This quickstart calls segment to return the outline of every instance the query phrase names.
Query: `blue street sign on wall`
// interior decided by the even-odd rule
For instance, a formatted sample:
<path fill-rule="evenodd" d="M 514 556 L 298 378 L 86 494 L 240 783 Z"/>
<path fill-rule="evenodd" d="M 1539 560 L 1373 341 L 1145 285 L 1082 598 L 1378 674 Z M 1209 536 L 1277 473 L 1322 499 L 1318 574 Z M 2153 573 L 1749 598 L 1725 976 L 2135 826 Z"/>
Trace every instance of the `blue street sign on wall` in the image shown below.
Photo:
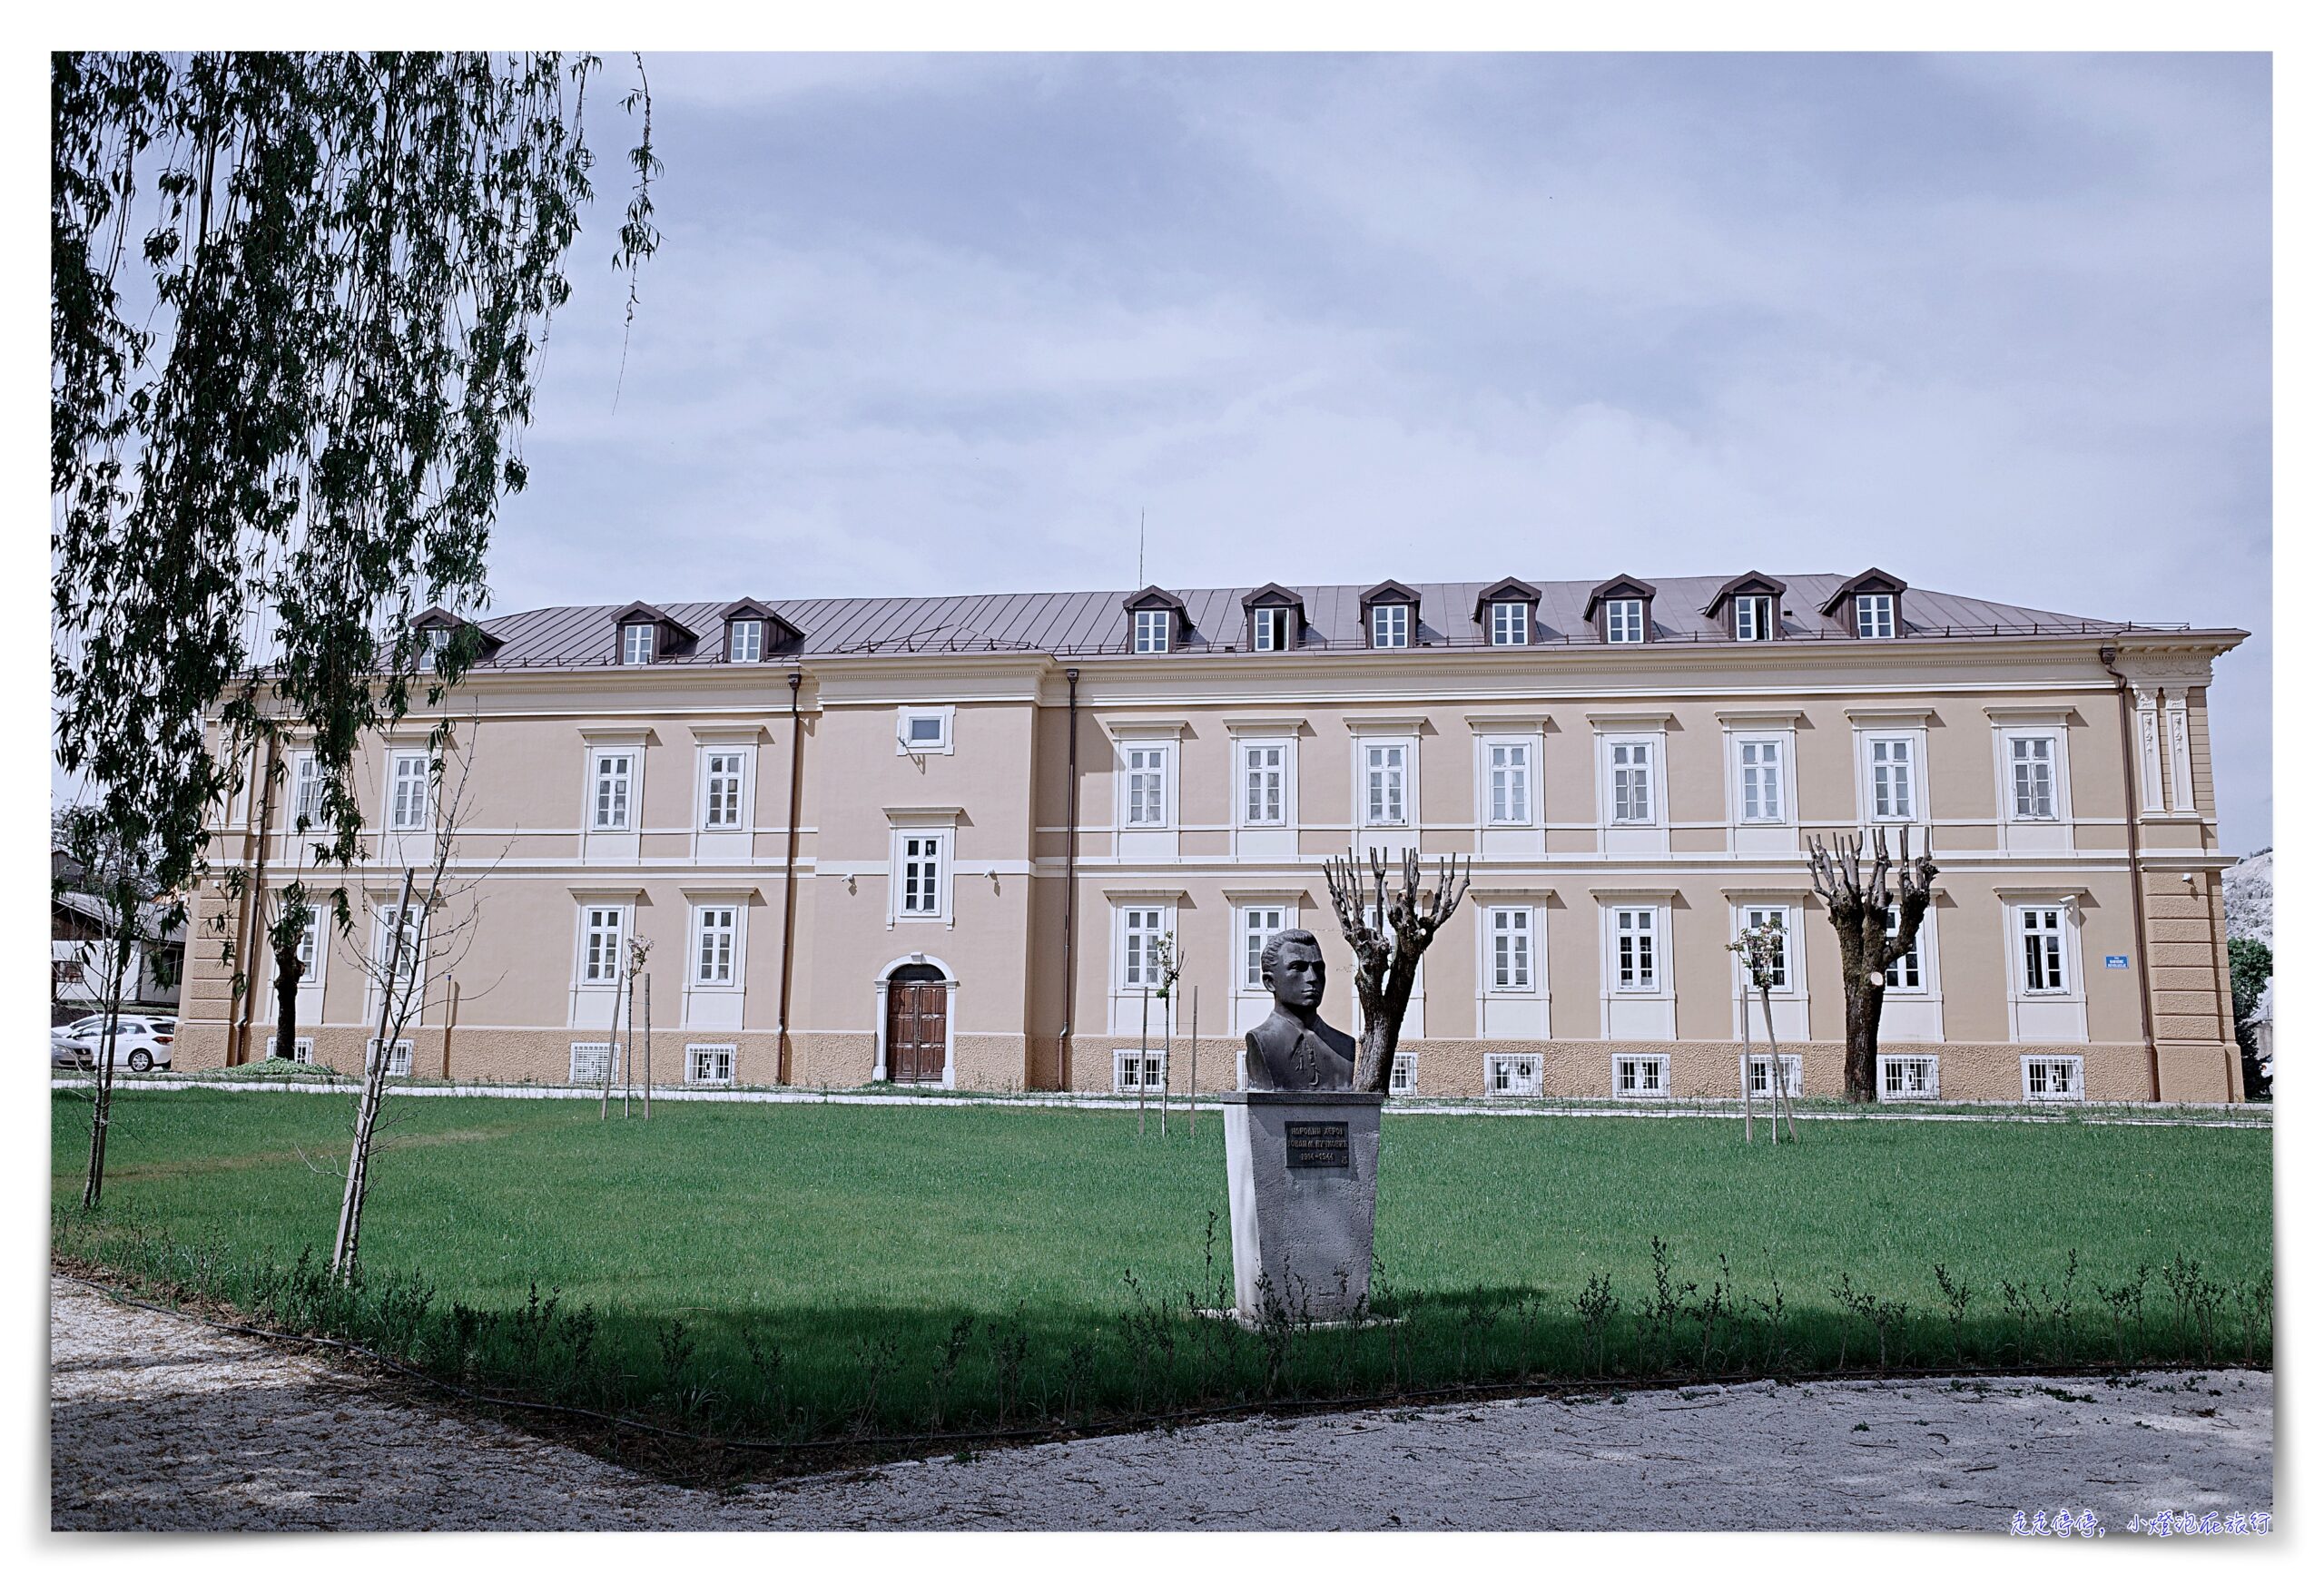
<path fill-rule="evenodd" d="M 2129 956 L 2108 954 L 2104 959 L 2104 966 L 2108 968 L 2128 968 L 2130 965 Z"/>

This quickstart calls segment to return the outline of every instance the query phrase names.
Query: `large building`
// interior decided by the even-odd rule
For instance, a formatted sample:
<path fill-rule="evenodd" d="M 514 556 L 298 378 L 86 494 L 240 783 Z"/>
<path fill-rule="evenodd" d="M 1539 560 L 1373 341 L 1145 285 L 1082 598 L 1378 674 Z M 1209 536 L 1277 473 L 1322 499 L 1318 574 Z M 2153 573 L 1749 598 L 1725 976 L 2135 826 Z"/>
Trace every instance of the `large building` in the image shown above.
<path fill-rule="evenodd" d="M 1773 1020 L 1807 1093 L 1840 1091 L 1844 1018 L 1838 953 L 1802 858 L 1809 833 L 1881 826 L 1933 843 L 1942 872 L 1917 950 L 1889 973 L 1882 1083 L 1895 1097 L 2220 1101 L 2239 1097 L 2206 703 L 2211 664 L 2246 634 L 2091 620 L 1927 591 L 1876 570 L 1856 575 L 1356 585 L 571 607 L 490 617 L 476 629 L 485 652 L 448 705 L 466 778 L 453 864 L 471 915 L 456 951 L 432 952 L 425 1008 L 395 1061 L 418 1076 L 559 1084 L 602 1071 L 625 937 L 649 940 L 657 1074 L 701 1083 L 1110 1090 L 1154 1078 L 1135 1058 L 1166 939 L 1179 959 L 1172 1087 L 1231 1086 L 1240 1032 L 1265 1011 L 1257 944 L 1286 925 L 1315 930 L 1335 977 L 1326 1015 L 1353 1027 L 1354 1002 L 1320 865 L 1354 847 L 1457 855 L 1473 869 L 1470 900 L 1427 956 L 1404 1031 L 1397 1086 L 1427 1095 L 1731 1096 L 1748 1009 L 1731 939 L 1768 920 L 1786 931 Z M 427 720 L 361 759 L 369 859 L 355 939 L 321 932 L 297 1017 L 316 1059 L 358 1070 L 378 1003 L 358 950 L 381 951 L 401 867 L 428 855 L 450 795 L 428 782 Z M 250 908 L 211 883 L 192 933 L 182 1066 L 257 1058 L 276 1013 L 263 981 L 237 991 L 215 942 L 248 939 Z M 271 793 L 254 769 L 222 811 L 214 857 L 272 888 L 300 870 L 290 822 L 315 788 L 295 744 Z M 1185 1057 L 1196 992 L 1202 1032 L 1198 1076 Z"/>

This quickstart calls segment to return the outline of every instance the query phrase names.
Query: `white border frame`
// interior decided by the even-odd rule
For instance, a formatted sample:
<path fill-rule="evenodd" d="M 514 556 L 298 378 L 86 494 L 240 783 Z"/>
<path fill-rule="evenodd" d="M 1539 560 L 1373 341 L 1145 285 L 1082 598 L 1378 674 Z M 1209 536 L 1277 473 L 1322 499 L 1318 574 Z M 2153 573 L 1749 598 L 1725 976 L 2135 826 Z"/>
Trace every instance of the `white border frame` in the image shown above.
<path fill-rule="evenodd" d="M 1493 1051 L 1483 1054 L 1484 1096 L 1489 1098 L 1541 1097 L 1546 1062 L 1544 1053 L 1538 1051 Z M 1516 1087 L 1496 1087 L 1493 1078 L 1497 1064 L 1513 1061 L 1530 1062 L 1531 1067 L 1530 1082 L 1526 1086 Z"/>
<path fill-rule="evenodd" d="M 2059 1104 L 2082 1103 L 2084 1099 L 2085 1062 L 2082 1054 L 2058 1051 L 2042 1052 L 2028 1051 L 2020 1053 L 2021 1100 L 2034 1104 Z M 2071 1092 L 2063 1094 L 2034 1095 L 2031 1089 L 2031 1070 L 2037 1063 L 2046 1065 L 2064 1062 L 2071 1067 Z"/>

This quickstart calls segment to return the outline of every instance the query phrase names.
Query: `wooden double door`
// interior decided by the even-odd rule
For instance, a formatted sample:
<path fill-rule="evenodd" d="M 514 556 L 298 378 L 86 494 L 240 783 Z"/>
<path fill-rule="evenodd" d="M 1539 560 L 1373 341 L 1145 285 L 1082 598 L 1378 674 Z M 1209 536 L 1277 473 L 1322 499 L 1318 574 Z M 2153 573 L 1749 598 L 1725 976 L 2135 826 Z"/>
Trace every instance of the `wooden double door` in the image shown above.
<path fill-rule="evenodd" d="M 936 968 L 905 968 L 890 978 L 887 995 L 886 1051 L 889 1079 L 898 1083 L 940 1083 L 945 1076 L 948 990 Z"/>

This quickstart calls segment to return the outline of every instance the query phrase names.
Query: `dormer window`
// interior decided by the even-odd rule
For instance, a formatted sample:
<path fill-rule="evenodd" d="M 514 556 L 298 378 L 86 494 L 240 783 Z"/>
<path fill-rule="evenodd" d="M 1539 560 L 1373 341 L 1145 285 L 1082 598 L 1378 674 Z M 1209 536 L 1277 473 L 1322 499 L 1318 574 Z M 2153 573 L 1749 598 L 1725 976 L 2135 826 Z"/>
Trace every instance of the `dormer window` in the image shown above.
<path fill-rule="evenodd" d="M 1373 607 L 1371 613 L 1371 646 L 1375 649 L 1398 649 L 1409 647 L 1411 640 L 1411 607 L 1403 605 L 1380 605 Z"/>
<path fill-rule="evenodd" d="M 1840 630 L 1859 638 L 1886 639 L 1897 637 L 1902 630 L 1901 599 L 1907 587 L 1902 580 L 1876 567 L 1841 583 L 1820 605 L 1820 613 L 1838 624 Z"/>
<path fill-rule="evenodd" d="M 1776 634 L 1774 602 L 1771 596 L 1764 595 L 1742 595 L 1733 599 L 1734 637 L 1739 641 L 1753 642 L 1771 639 Z"/>
<path fill-rule="evenodd" d="M 1125 599 L 1122 606 L 1129 614 L 1128 650 L 1133 654 L 1155 654 L 1174 652 L 1187 634 L 1186 604 L 1177 595 L 1151 585 Z"/>
<path fill-rule="evenodd" d="M 728 660 L 736 663 L 754 663 L 762 659 L 763 654 L 763 624 L 756 619 L 739 619 L 729 624 Z"/>
<path fill-rule="evenodd" d="M 1472 618 L 1484 628 L 1489 646 L 1522 646 L 1531 644 L 1536 612 L 1542 594 L 1538 587 L 1512 576 L 1484 587 L 1477 594 Z"/>
<path fill-rule="evenodd" d="M 1613 577 L 1591 589 L 1583 609 L 1583 620 L 1596 622 L 1600 641 L 1610 644 L 1642 644 L 1650 641 L 1654 631 L 1650 607 L 1656 593 L 1655 585 L 1624 575 Z"/>
<path fill-rule="evenodd" d="M 1304 604 L 1298 593 L 1279 584 L 1270 583 L 1250 590 L 1240 600 L 1246 613 L 1249 648 L 1254 652 L 1285 652 L 1299 647 L 1304 622 Z"/>
<path fill-rule="evenodd" d="M 442 656 L 449 645 L 450 628 L 432 626 L 422 630 L 420 636 L 420 654 L 424 662 L 433 664 Z"/>
<path fill-rule="evenodd" d="M 625 665 L 641 665 L 654 663 L 655 649 L 655 626 L 647 621 L 624 624 L 622 630 L 622 664 Z"/>

